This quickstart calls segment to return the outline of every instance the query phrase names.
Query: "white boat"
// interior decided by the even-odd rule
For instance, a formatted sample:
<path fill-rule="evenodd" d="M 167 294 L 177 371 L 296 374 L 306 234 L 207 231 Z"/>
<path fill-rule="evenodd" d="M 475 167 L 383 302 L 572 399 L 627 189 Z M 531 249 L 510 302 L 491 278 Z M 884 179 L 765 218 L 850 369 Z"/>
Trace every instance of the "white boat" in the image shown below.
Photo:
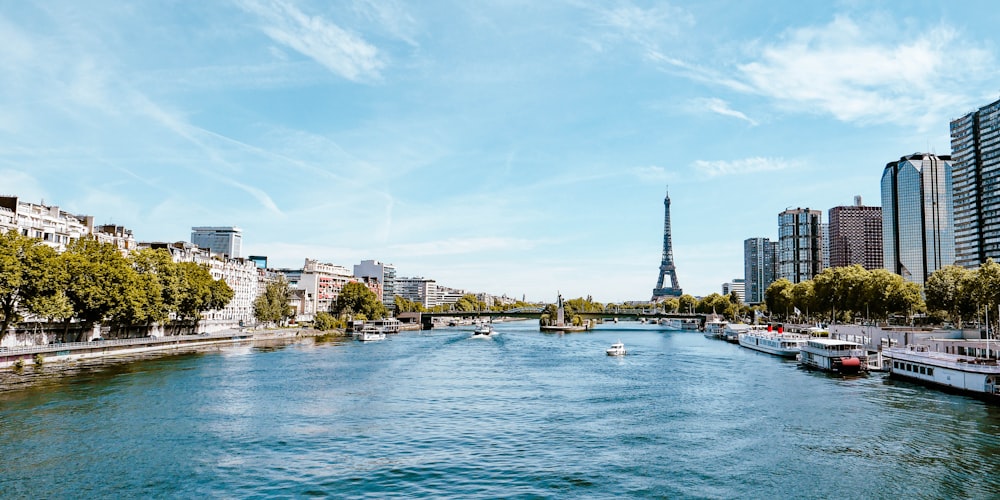
<path fill-rule="evenodd" d="M 782 333 L 766 329 L 752 328 L 744 332 L 738 334 L 738 342 L 741 346 L 770 354 L 788 358 L 793 358 L 800 354 L 801 347 L 810 339 L 806 335 Z"/>
<path fill-rule="evenodd" d="M 622 356 L 626 355 L 626 350 L 624 345 L 619 339 L 617 343 L 612 344 L 610 348 L 606 349 L 606 354 L 610 356 Z"/>
<path fill-rule="evenodd" d="M 891 347 L 883 350 L 883 355 L 890 358 L 889 369 L 891 377 L 905 379 L 949 390 L 1000 401 L 1000 367 L 994 359 L 939 352 L 931 352 L 926 345 L 908 345 L 904 347 Z"/>
<path fill-rule="evenodd" d="M 708 338 L 723 339 L 727 322 L 723 320 L 715 320 L 713 321 L 706 321 L 704 329 L 704 336 Z"/>
<path fill-rule="evenodd" d="M 659 324 L 670 330 L 682 331 L 687 330 L 698 330 L 698 320 L 691 318 L 664 318 L 659 320 Z"/>
<path fill-rule="evenodd" d="M 721 338 L 729 342 L 734 343 L 738 343 L 738 337 L 740 333 L 748 332 L 753 326 L 743 323 L 727 323 L 723 328 L 723 334 Z"/>
<path fill-rule="evenodd" d="M 489 338 L 493 336 L 496 332 L 492 325 L 488 323 L 483 323 L 474 330 L 471 338 Z"/>
<path fill-rule="evenodd" d="M 355 339 L 363 342 L 372 341 L 384 340 L 386 336 L 384 329 L 367 323 L 361 330 L 355 333 Z"/>
<path fill-rule="evenodd" d="M 799 363 L 807 367 L 847 374 L 847 373 L 868 372 L 867 361 L 868 357 L 867 350 L 859 343 L 836 339 L 824 338 L 810 338 L 801 348 L 799 356 Z"/>

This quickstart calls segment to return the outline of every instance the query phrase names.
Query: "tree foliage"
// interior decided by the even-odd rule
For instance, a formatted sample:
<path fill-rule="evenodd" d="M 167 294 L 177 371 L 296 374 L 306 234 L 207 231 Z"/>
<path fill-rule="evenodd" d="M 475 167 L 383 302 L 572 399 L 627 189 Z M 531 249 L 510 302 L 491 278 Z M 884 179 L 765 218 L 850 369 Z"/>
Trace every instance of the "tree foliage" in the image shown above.
<path fill-rule="evenodd" d="M 283 276 L 277 280 L 266 285 L 265 292 L 256 298 L 253 305 L 255 319 L 260 323 L 271 324 L 282 324 L 294 314 L 293 309 L 289 304 L 289 296 L 290 292 L 288 283 Z"/>
<path fill-rule="evenodd" d="M 397 316 L 401 313 L 410 312 L 425 312 L 426 308 L 421 303 L 409 300 L 397 295 L 394 298 L 395 311 Z"/>
<path fill-rule="evenodd" d="M 357 316 L 362 315 L 367 319 L 379 319 L 387 316 L 388 312 L 384 305 L 373 291 L 364 284 L 359 282 L 352 282 L 346 284 L 341 288 L 336 301 L 331 308 L 333 313 L 337 315 L 346 314 Z"/>
<path fill-rule="evenodd" d="M 973 294 L 976 284 L 977 272 L 953 265 L 941 268 L 930 275 L 925 283 L 924 289 L 926 297 L 927 308 L 932 311 L 937 310 L 945 311 L 949 318 L 960 328 L 964 318 L 970 318 L 974 316 L 976 311 Z"/>

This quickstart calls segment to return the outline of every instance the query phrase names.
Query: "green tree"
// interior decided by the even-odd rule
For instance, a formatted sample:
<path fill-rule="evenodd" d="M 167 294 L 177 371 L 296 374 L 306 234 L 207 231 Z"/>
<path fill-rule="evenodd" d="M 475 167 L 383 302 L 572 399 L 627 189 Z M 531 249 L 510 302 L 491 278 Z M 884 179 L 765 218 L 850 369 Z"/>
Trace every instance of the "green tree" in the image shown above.
<path fill-rule="evenodd" d="M 292 307 L 288 304 L 290 292 L 288 283 L 283 277 L 279 277 L 279 279 L 266 285 L 265 291 L 262 295 L 258 296 L 253 305 L 254 311 L 254 316 L 258 322 L 268 324 L 282 324 L 293 315 Z"/>
<path fill-rule="evenodd" d="M 329 313 L 321 311 L 316 314 L 314 319 L 313 326 L 316 330 L 324 331 L 333 329 L 337 327 L 337 319 Z"/>
<path fill-rule="evenodd" d="M 25 236 L 14 229 L 0 235 L 0 340 L 6 334 L 10 325 L 20 321 L 22 309 L 49 312 L 48 305 L 57 301 L 61 287 L 58 282 L 61 277 L 53 267 L 52 263 L 56 256 L 54 250 L 44 244 L 39 240 Z"/>
<path fill-rule="evenodd" d="M 793 306 L 793 298 L 792 293 L 794 286 L 789 280 L 782 278 L 772 282 L 765 291 L 765 302 L 767 309 L 776 315 L 783 317 L 787 317 Z"/>
<path fill-rule="evenodd" d="M 661 306 L 666 312 L 670 312 L 677 313 L 680 307 L 680 301 L 676 298 L 671 297 L 666 299 L 661 302 Z"/>
<path fill-rule="evenodd" d="M 347 314 L 362 315 L 368 319 L 377 319 L 386 317 L 388 312 L 383 303 L 379 301 L 377 295 L 363 283 L 357 282 L 346 283 L 341 289 L 336 301 L 331 308 L 336 315 Z"/>
<path fill-rule="evenodd" d="M 958 328 L 962 327 L 963 317 L 971 317 L 975 314 L 974 303 L 972 296 L 975 278 L 975 271 L 952 265 L 937 270 L 928 277 L 924 287 L 927 309 L 932 310 L 940 310 L 945 311 Z"/>
<path fill-rule="evenodd" d="M 140 301 L 137 297 L 138 289 L 137 274 L 115 245 L 101 243 L 93 239 L 83 238 L 70 243 L 65 251 L 57 257 L 66 271 L 68 279 L 65 285 L 65 293 L 74 310 L 76 318 L 84 325 L 77 339 L 83 341 L 89 329 L 96 322 L 127 322 L 142 314 Z"/>
<path fill-rule="evenodd" d="M 397 315 L 406 312 L 423 312 L 426 310 L 421 303 L 409 300 L 397 295 L 394 298 L 395 309 Z"/>
<path fill-rule="evenodd" d="M 815 304 L 816 300 L 813 280 L 807 280 L 793 285 L 790 293 L 791 303 L 793 308 L 798 309 L 800 313 L 808 315 L 817 309 Z"/>
<path fill-rule="evenodd" d="M 678 311 L 681 313 L 689 313 L 693 311 L 697 307 L 698 301 L 692 295 L 686 294 L 682 294 L 678 299 Z"/>

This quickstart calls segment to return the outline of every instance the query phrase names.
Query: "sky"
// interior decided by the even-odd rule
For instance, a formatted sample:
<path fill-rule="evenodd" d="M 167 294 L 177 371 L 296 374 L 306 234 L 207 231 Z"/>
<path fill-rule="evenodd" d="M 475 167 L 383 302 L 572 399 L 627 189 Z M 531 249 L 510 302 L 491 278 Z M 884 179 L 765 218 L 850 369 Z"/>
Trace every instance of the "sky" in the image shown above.
<path fill-rule="evenodd" d="M 602 303 L 649 299 L 658 275 L 662 248 L 663 198 L 669 188 L 674 262 L 681 289 L 699 296 L 721 291 L 721 284 L 743 276 L 743 240 L 752 237 L 777 238 L 777 215 L 786 208 L 805 207 L 826 211 L 861 195 L 866 205 L 880 205 L 879 179 L 886 163 L 916 152 L 950 153 L 948 122 L 1000 98 L 997 11 L 993 2 L 727 1 L 656 2 L 377 0 L 43 1 L 0 0 L 0 192 L 128 227 L 139 241 L 189 241 L 192 226 L 240 226 L 244 255 L 267 255 L 271 267 L 300 267 L 306 257 L 349 267 L 367 258 L 394 264 L 399 276 L 423 276 L 449 287 L 540 301 L 591 296 Z"/>

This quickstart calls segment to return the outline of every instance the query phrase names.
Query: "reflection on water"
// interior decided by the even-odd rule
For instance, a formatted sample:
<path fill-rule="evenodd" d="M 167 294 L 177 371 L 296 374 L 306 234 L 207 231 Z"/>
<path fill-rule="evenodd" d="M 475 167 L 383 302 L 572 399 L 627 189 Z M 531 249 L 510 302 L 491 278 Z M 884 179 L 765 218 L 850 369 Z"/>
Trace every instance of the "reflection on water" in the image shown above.
<path fill-rule="evenodd" d="M 535 323 L 497 324 L 499 337 L 470 340 L 471 330 L 457 328 L 405 333 L 371 344 L 344 339 L 266 347 L 238 346 L 217 351 L 88 368 L 73 376 L 0 396 L 0 497 L 324 496 L 579 497 L 661 496 L 666 497 L 990 497 L 1000 490 L 1000 409 L 977 401 L 887 379 L 881 374 L 846 379 L 799 369 L 798 364 L 688 333 L 662 331 L 654 325 L 604 325 L 594 332 L 565 335 L 540 334 Z M 605 349 L 620 338 L 630 353 L 622 358 L 606 356 Z"/>

